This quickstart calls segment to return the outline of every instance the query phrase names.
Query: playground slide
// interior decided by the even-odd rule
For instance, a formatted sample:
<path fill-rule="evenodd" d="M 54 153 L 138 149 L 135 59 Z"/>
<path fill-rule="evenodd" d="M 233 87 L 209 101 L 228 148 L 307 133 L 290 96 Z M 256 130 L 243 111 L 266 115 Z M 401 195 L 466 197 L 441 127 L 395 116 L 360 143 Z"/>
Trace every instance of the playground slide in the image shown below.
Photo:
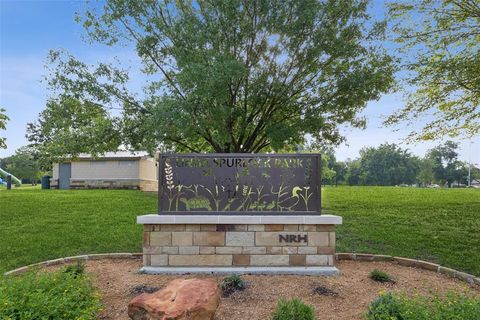
<path fill-rule="evenodd" d="M 11 175 L 12 183 L 13 184 L 17 185 L 15 186 L 19 186 L 21 185 L 21 181 L 16 177 L 12 175 L 4 170 L 0 168 L 0 177 L 5 180 L 8 175 Z"/>

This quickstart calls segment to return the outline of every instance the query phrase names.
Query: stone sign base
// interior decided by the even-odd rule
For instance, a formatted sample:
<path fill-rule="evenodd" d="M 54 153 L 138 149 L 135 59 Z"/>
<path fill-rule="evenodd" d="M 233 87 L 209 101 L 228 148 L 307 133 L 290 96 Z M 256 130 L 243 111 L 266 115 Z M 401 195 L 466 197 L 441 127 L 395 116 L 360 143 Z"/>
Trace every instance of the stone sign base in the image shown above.
<path fill-rule="evenodd" d="M 338 274 L 335 264 L 335 225 L 343 223 L 341 217 L 329 215 L 309 216 L 202 216 L 195 215 L 185 216 L 145 215 L 137 217 L 137 223 L 144 225 L 143 246 L 143 267 L 141 271 L 147 273 L 219 273 L 304 274 L 324 274 L 329 275 Z"/>

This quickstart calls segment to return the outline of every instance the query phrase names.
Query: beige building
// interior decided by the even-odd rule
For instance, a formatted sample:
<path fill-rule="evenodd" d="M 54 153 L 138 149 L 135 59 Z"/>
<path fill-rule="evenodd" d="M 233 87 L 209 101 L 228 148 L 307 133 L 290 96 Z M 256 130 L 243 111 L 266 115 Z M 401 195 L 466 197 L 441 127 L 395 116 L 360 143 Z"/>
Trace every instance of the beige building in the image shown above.
<path fill-rule="evenodd" d="M 60 189 L 92 189 L 96 188 L 109 189 L 140 189 L 144 191 L 158 191 L 158 173 L 156 160 L 145 152 L 139 152 L 133 153 L 126 151 L 120 151 L 118 152 L 109 152 L 100 157 L 94 158 L 90 155 L 86 154 L 80 154 L 78 158 L 70 162 L 60 163 L 53 164 L 53 176 L 51 180 L 51 188 Z"/>

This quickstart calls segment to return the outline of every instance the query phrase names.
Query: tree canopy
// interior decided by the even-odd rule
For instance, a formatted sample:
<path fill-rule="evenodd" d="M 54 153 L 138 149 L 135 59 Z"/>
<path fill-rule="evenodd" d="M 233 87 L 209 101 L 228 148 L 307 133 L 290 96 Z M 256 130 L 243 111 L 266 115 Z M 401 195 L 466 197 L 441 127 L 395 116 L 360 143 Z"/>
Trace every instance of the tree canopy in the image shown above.
<path fill-rule="evenodd" d="M 6 130 L 6 123 L 7 123 L 9 119 L 7 115 L 5 113 L 6 110 L 2 108 L 0 108 L 0 131 L 5 130 Z M 2 137 L 0 137 L 0 149 L 6 149 L 6 138 Z"/>
<path fill-rule="evenodd" d="M 427 153 L 427 158 L 433 163 L 433 173 L 435 180 L 443 184 L 447 184 L 450 188 L 454 182 L 467 184 L 466 183 L 468 171 L 467 166 L 464 162 L 459 161 L 457 152 L 458 144 L 452 141 L 447 141 L 442 145 L 440 145 L 432 149 Z"/>
<path fill-rule="evenodd" d="M 421 159 L 420 164 L 419 162 L 420 169 L 419 167 L 420 170 L 418 174 L 418 182 L 423 186 L 427 186 L 432 184 L 435 179 L 434 173 L 433 170 L 434 164 L 431 158 L 426 157 L 428 158 Z"/>
<path fill-rule="evenodd" d="M 429 140 L 446 136 L 463 136 L 470 137 L 480 133 L 480 5 L 478 0 L 410 0 L 402 2 L 394 2 L 390 8 L 390 14 L 394 22 L 397 41 L 403 45 L 402 57 L 406 81 L 405 85 L 408 89 L 413 88 L 413 92 L 409 93 L 406 106 L 388 118 L 386 124 L 394 124 L 407 120 L 425 119 L 426 123 L 422 131 L 410 133 L 411 140 Z"/>
<path fill-rule="evenodd" d="M 52 162 L 59 162 L 83 152 L 89 153 L 95 155 L 112 150 L 116 150 L 120 144 L 120 133 L 116 130 L 118 126 L 115 122 L 100 105 L 89 102 L 82 103 L 78 100 L 68 97 L 63 96 L 58 101 L 52 100 L 48 102 L 45 109 L 40 113 L 39 118 L 36 122 L 28 124 L 27 129 L 27 137 L 35 149 L 35 152 L 40 161 L 42 168 L 48 169 Z"/>
<path fill-rule="evenodd" d="M 35 152 L 29 147 L 22 147 L 17 149 L 14 155 L 1 159 L 0 160 L 0 168 L 5 169 L 6 171 L 22 180 L 25 183 L 31 182 L 37 179 L 41 179 L 42 172 L 40 168 L 39 162 L 35 158 Z"/>
<path fill-rule="evenodd" d="M 92 67 L 63 52 L 51 52 L 49 83 L 53 91 L 78 99 L 85 106 L 92 103 L 113 118 L 117 135 L 123 146 L 134 149 L 146 149 L 152 151 L 162 146 L 170 151 L 211 152 L 254 152 L 274 150 L 291 150 L 295 145 L 302 144 L 307 133 L 314 139 L 335 144 L 343 140 L 337 127 L 341 123 L 363 128 L 365 121 L 359 114 L 368 101 L 377 99 L 392 88 L 395 63 L 378 42 L 384 35 L 384 24 L 372 21 L 367 13 L 368 0 L 328 1 L 307 0 L 303 1 L 264 0 L 256 1 L 237 0 L 217 1 L 207 0 L 191 1 L 139 1 L 107 0 L 102 8 L 93 7 L 77 18 L 85 28 L 90 41 L 112 46 L 134 47 L 143 65 L 141 71 L 145 78 L 144 93 L 136 94 L 128 90 L 129 72 L 115 64 L 101 63 Z M 58 124 L 44 122 L 32 127 L 32 138 L 44 126 L 54 127 Z M 55 96 L 53 103 L 63 104 Z M 85 148 L 92 151 L 93 145 Z"/>
<path fill-rule="evenodd" d="M 387 186 L 405 184 L 415 184 L 419 168 L 419 160 L 413 156 L 406 150 L 402 149 L 396 145 L 385 143 L 376 148 L 364 148 L 360 151 L 359 166 L 356 173 L 358 176 L 358 183 L 362 185 L 382 185 Z"/>
<path fill-rule="evenodd" d="M 409 151 L 394 144 L 385 143 L 377 147 L 363 148 L 360 152 L 360 156 L 356 159 L 343 162 L 337 162 L 334 155 L 328 151 L 322 166 L 322 170 L 328 169 L 328 175 L 323 177 L 323 183 L 328 184 L 367 185 L 389 186 L 398 185 L 411 185 L 415 184 L 426 187 L 436 183 L 442 186 L 468 186 L 468 164 L 458 160 L 458 144 L 448 140 L 445 143 L 437 146 L 428 151 L 424 158 L 420 158 L 412 155 Z M 472 179 L 477 178 L 480 168 L 471 165 Z"/>

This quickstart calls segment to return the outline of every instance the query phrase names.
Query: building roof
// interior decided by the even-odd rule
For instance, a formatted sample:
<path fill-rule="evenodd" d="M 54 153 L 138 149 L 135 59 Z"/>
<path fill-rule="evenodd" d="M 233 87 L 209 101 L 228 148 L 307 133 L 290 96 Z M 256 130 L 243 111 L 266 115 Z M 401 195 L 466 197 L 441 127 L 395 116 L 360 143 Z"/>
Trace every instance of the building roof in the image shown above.
<path fill-rule="evenodd" d="M 104 154 L 100 154 L 96 156 L 92 156 L 91 154 L 82 153 L 78 155 L 77 160 L 109 160 L 109 159 L 113 160 L 126 159 L 130 160 L 146 158 L 151 158 L 151 157 L 148 152 L 144 151 L 130 152 L 132 151 L 119 151 L 115 152 L 107 152 Z"/>

